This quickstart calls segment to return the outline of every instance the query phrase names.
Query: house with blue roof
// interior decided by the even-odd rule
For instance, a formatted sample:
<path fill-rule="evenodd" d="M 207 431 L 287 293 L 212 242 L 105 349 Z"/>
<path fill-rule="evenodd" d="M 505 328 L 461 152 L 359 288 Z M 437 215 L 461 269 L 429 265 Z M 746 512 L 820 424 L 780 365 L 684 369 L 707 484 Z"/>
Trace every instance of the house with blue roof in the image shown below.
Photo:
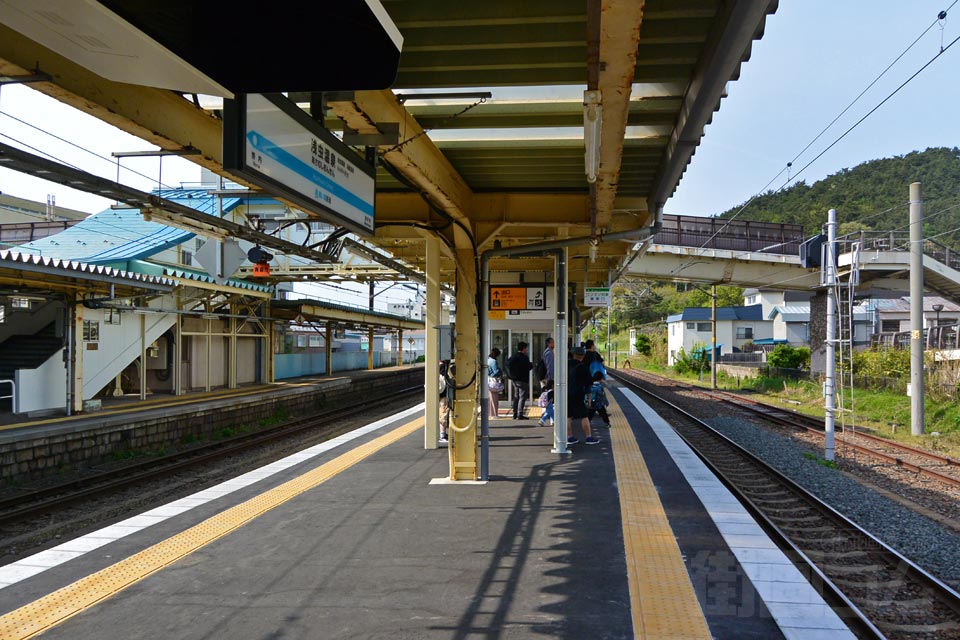
<path fill-rule="evenodd" d="M 772 322 L 763 317 L 763 305 L 755 304 L 747 306 L 718 307 L 716 311 L 716 332 L 720 355 L 741 351 L 743 347 L 758 340 L 769 340 L 773 339 Z M 681 313 L 669 316 L 666 321 L 668 336 L 668 364 L 672 366 L 681 350 L 688 354 L 704 347 L 709 348 L 712 338 L 712 311 L 710 307 L 687 307 Z"/>

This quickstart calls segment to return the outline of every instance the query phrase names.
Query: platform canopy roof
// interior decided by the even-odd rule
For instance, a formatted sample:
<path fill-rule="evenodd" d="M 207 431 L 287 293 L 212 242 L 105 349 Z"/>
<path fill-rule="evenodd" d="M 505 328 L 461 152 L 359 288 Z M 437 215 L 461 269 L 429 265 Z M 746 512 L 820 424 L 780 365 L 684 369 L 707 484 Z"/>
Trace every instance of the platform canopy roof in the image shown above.
<path fill-rule="evenodd" d="M 589 286 L 601 285 L 628 260 L 636 244 L 625 232 L 615 241 L 608 234 L 648 229 L 677 186 L 710 121 L 777 5 L 777 0 L 465 0 L 444 3 L 422 0 L 343 0 L 337 3 L 276 0 L 268 12 L 247 13 L 235 3 L 146 3 L 136 0 L 66 2 L 77 38 L 50 37 L 52 14 L 32 14 L 41 3 L 8 0 L 0 19 L 0 74 L 32 81 L 32 87 L 172 152 L 190 152 L 189 159 L 223 175 L 222 120 L 215 103 L 197 94 L 283 91 L 337 134 L 349 129 L 360 135 L 397 133 L 396 142 L 377 143 L 376 244 L 417 268 L 423 268 L 426 236 L 443 235 L 442 279 L 452 283 L 456 269 L 471 270 L 466 256 L 494 248 L 572 238 L 571 280 Z M 598 90 L 602 114 L 597 131 L 599 166 L 596 182 L 588 182 L 584 167 L 584 90 Z M 125 67 L 140 71 L 119 81 L 104 76 L 128 70 L 103 68 L 94 49 L 74 53 L 61 40 L 105 43 L 103 47 L 126 47 Z M 553 260 L 529 255 L 521 259 L 494 258 L 493 270 L 551 270 Z M 245 41 L 246 26 L 268 18 L 271 39 Z M 202 6 L 222 9 L 205 17 Z M 10 18 L 16 12 L 31 16 L 28 20 Z M 328 16 L 348 16 L 333 25 Z M 105 10 L 120 19 L 103 20 Z"/>

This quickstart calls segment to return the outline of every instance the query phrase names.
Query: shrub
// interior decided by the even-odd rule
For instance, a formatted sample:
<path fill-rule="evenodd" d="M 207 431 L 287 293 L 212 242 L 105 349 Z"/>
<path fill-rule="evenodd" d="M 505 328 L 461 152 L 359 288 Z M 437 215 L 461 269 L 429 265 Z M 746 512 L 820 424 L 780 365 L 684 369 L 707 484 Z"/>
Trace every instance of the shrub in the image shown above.
<path fill-rule="evenodd" d="M 854 373 L 858 375 L 881 377 L 901 377 L 910 375 L 910 365 L 911 353 L 909 349 L 901 349 L 879 348 L 875 347 L 868 350 L 854 352 L 853 362 Z"/>
<path fill-rule="evenodd" d="M 677 374 L 695 373 L 702 373 L 710 370 L 710 361 L 705 357 L 706 353 L 702 348 L 695 345 L 692 353 L 687 353 L 682 347 L 675 357 L 674 370 Z"/>
<path fill-rule="evenodd" d="M 801 369 L 809 367 L 811 353 L 809 348 L 805 347 L 793 347 L 784 343 L 775 347 L 775 349 L 768 355 L 767 362 L 769 366 L 786 369 Z"/>

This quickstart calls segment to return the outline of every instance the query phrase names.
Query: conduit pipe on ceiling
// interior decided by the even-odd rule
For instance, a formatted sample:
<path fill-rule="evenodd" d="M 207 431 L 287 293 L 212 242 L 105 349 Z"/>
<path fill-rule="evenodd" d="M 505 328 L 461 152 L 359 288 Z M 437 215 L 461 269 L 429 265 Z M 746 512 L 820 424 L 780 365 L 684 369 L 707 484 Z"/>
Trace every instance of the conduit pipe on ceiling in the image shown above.
<path fill-rule="evenodd" d="M 481 282 L 478 288 L 479 304 L 480 361 L 478 381 L 480 394 L 481 424 L 480 443 L 481 480 L 489 481 L 489 388 L 487 382 L 487 369 L 485 360 L 490 350 L 488 325 L 489 285 L 489 264 L 491 259 L 497 257 L 523 257 L 553 253 L 561 264 L 565 259 L 565 248 L 585 243 L 622 240 L 632 240 L 639 242 L 648 238 L 659 229 L 659 224 L 649 227 L 616 232 L 603 235 L 580 237 L 510 247 L 491 249 L 481 254 Z M 566 432 L 566 327 L 566 300 L 557 295 L 557 325 L 563 324 L 563 328 L 558 330 L 555 351 L 555 376 L 558 386 L 555 390 L 555 401 L 558 405 L 555 417 L 555 433 Z M 566 453 L 566 439 L 555 437 L 555 453 Z M 566 290 L 566 279 L 558 283 L 558 295 L 561 287 Z"/>

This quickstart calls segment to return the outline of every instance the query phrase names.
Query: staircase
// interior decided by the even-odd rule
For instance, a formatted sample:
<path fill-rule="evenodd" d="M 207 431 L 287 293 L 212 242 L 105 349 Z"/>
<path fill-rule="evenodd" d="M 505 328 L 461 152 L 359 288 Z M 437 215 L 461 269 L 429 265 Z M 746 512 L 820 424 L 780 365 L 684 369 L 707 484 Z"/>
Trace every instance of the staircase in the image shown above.
<path fill-rule="evenodd" d="M 54 353 L 63 348 L 63 339 L 55 335 L 56 323 L 51 323 L 33 335 L 16 335 L 9 338 L 0 345 L 0 379 L 13 380 L 15 375 L 15 371 L 19 369 L 34 369 L 46 362 Z M 10 389 L 0 389 L 0 393 L 7 394 Z"/>

